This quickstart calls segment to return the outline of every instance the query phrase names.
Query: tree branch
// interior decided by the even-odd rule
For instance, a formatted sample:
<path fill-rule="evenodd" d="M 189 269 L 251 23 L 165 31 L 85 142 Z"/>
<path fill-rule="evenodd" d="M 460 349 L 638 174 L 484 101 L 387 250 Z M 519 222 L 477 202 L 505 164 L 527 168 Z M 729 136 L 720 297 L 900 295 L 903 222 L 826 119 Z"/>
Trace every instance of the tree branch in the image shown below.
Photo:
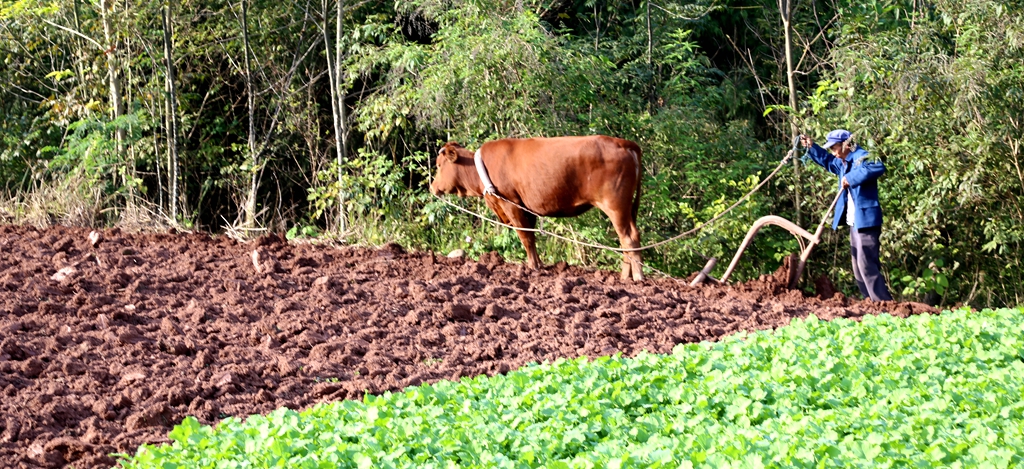
<path fill-rule="evenodd" d="M 102 45 L 97 41 L 79 32 L 58 24 L 45 19 L 44 17 L 40 19 L 45 23 L 70 33 L 80 37 L 84 39 L 97 46 L 98 49 L 104 51 L 109 52 L 109 50 Z"/>

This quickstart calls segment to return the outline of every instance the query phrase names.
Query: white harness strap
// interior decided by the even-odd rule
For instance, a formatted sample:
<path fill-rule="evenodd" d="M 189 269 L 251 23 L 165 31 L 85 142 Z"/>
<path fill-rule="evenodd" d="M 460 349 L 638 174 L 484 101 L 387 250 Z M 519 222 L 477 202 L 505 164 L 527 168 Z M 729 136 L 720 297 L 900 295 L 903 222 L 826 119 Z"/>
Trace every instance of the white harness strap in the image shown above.
<path fill-rule="evenodd" d="M 481 152 L 479 148 L 475 153 L 474 158 L 475 167 L 484 187 L 484 194 L 493 194 L 497 193 L 496 189 L 492 183 L 482 160 Z"/>

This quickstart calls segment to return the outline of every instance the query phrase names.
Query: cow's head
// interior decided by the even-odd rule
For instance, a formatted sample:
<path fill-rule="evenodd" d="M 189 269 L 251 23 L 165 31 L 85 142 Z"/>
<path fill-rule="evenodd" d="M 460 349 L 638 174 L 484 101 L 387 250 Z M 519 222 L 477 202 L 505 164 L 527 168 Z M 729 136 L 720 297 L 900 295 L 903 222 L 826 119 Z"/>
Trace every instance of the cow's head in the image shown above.
<path fill-rule="evenodd" d="M 430 190 L 433 195 L 442 195 L 455 193 L 461 197 L 466 195 L 465 183 L 461 180 L 461 176 L 462 171 L 458 170 L 460 165 L 468 164 L 465 160 L 465 155 L 470 155 L 470 161 L 472 157 L 469 151 L 456 142 L 447 142 L 439 151 L 436 162 L 437 166 L 437 173 L 430 186 Z M 461 162 L 460 157 L 464 159 Z"/>

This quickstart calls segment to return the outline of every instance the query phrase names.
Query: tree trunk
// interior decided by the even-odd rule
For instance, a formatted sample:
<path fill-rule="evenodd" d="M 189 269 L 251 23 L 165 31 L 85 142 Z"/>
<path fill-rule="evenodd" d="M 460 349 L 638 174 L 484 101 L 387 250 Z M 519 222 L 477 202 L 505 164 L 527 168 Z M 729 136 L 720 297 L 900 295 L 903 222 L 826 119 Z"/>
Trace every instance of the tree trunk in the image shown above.
<path fill-rule="evenodd" d="M 80 36 L 75 36 L 75 44 L 78 46 L 79 52 L 76 56 L 75 62 L 79 80 L 85 83 L 86 77 L 84 66 L 87 61 L 88 53 L 86 53 L 85 47 Z M 79 9 L 79 0 L 73 1 L 73 8 L 72 10 L 75 28 L 76 31 L 82 31 Z M 85 102 L 89 101 L 88 93 L 83 85 L 77 88 L 80 95 L 79 99 Z"/>
<path fill-rule="evenodd" d="M 247 0 L 241 0 L 241 24 L 244 52 L 244 76 L 247 96 L 248 118 L 248 149 L 250 161 L 251 180 L 248 194 L 245 204 L 245 227 L 255 227 L 256 209 L 256 199 L 259 185 L 258 170 L 259 164 L 256 146 L 255 131 L 255 102 L 250 61 L 250 46 L 247 28 Z"/>
<path fill-rule="evenodd" d="M 156 179 L 158 187 L 157 193 L 158 201 L 157 205 L 162 212 L 164 206 L 164 190 L 161 167 L 159 156 L 163 149 L 159 146 L 160 134 L 159 128 L 154 131 L 154 154 L 156 155 L 154 167 L 156 175 Z M 161 104 L 161 123 L 163 129 L 169 129 L 170 126 L 167 123 L 167 116 L 169 115 L 167 98 Z M 168 150 L 168 161 L 170 161 L 169 148 Z"/>
<path fill-rule="evenodd" d="M 122 85 L 118 73 L 118 67 L 116 47 L 116 40 L 114 36 L 113 27 L 110 11 L 112 9 L 111 0 L 100 0 L 101 18 L 107 50 L 105 51 L 109 82 L 110 97 L 114 121 L 124 115 L 125 110 L 122 95 Z M 118 128 L 116 132 L 117 148 L 119 156 L 123 155 L 124 147 L 127 137 L 124 128 Z"/>
<path fill-rule="evenodd" d="M 778 0 L 784 28 L 785 44 L 785 55 L 789 93 L 791 139 L 796 137 L 799 131 L 796 120 L 796 95 L 794 73 L 792 58 L 792 27 L 791 23 L 792 13 L 792 7 L 791 0 Z M 801 176 L 800 159 L 794 157 L 793 162 L 795 179 L 794 192 L 794 202 L 796 214 L 796 224 L 802 226 L 801 192 L 802 180 Z"/>
<path fill-rule="evenodd" d="M 172 33 L 172 24 L 170 16 L 170 5 L 165 3 L 163 19 L 163 33 L 166 68 L 166 78 L 167 126 L 167 141 L 169 154 L 168 171 L 170 193 L 169 200 L 170 217 L 176 223 L 178 222 L 179 174 L 179 165 L 177 148 L 176 91 L 174 79 L 175 75 L 171 41 Z"/>
<path fill-rule="evenodd" d="M 340 69 L 342 54 L 340 45 L 342 33 L 342 24 L 343 6 L 341 0 L 339 0 L 335 32 L 335 49 L 333 55 L 331 48 L 331 38 L 329 32 L 330 0 L 322 0 L 322 6 L 324 18 L 323 32 L 328 70 L 329 88 L 331 96 L 332 115 L 336 141 L 336 164 L 338 192 L 337 200 L 336 227 L 339 234 L 343 234 L 346 229 L 346 216 L 344 208 L 343 173 L 342 166 L 346 157 L 347 130 L 345 121 L 346 114 L 344 104 L 343 82 Z"/>
<path fill-rule="evenodd" d="M 344 207 L 345 197 L 343 182 L 343 171 L 342 167 L 347 155 L 347 114 L 345 106 L 344 73 L 342 69 L 343 50 L 342 46 L 343 26 L 344 0 L 338 0 L 336 22 L 335 51 L 336 55 L 335 66 L 335 79 L 339 121 L 338 126 L 340 130 L 337 156 L 339 192 L 338 197 L 338 222 L 339 234 L 344 234 L 347 228 L 346 215 Z"/>
<path fill-rule="evenodd" d="M 648 79 L 647 102 L 648 100 L 648 113 L 653 113 L 655 94 L 653 71 L 653 35 L 650 12 L 650 1 L 646 1 L 646 23 L 648 43 L 647 57 Z"/>
<path fill-rule="evenodd" d="M 650 4 L 649 0 L 646 4 L 646 22 L 648 41 L 648 49 L 647 54 L 648 68 L 650 69 L 652 65 L 653 42 L 653 38 L 651 22 L 650 9 Z"/>

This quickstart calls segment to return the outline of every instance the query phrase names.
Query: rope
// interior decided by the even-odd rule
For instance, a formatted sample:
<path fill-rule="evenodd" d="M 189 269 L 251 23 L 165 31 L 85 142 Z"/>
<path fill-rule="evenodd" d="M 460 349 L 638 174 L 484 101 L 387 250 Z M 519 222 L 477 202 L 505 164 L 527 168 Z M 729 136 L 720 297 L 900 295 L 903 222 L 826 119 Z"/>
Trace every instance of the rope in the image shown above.
<path fill-rule="evenodd" d="M 641 266 L 646 268 L 660 275 L 665 278 L 670 279 L 680 284 L 686 285 L 686 282 L 670 275 L 667 273 L 657 269 L 650 265 L 640 261 Z"/>
<path fill-rule="evenodd" d="M 495 220 L 464 208 L 436 195 L 434 197 L 459 210 L 493 224 L 519 231 L 539 233 L 582 246 L 623 253 L 641 251 L 658 247 L 693 234 L 709 226 L 734 209 L 756 192 L 781 170 L 794 153 L 792 149 L 771 173 L 756 186 L 733 204 L 707 221 L 688 231 L 655 243 L 637 248 L 619 248 L 573 239 L 539 228 L 532 228 L 518 227 Z M 497 194 L 491 194 L 535 216 L 543 218 L 543 216 L 528 209 Z"/>
<path fill-rule="evenodd" d="M 497 193 L 487 194 L 493 196 L 525 211 L 537 217 L 541 226 L 541 233 L 550 234 L 547 232 L 543 231 L 543 221 L 545 217 L 541 215 L 531 211 L 525 207 L 505 198 Z M 620 248 L 615 248 L 598 244 L 588 244 L 575 240 L 569 240 L 569 241 L 587 246 L 616 251 L 625 252 L 640 251 L 654 246 L 654 245 L 645 247 L 624 249 Z M 709 258 L 691 247 L 687 246 L 685 248 L 705 260 L 709 260 Z M 671 240 L 662 241 L 661 243 L 664 243 Z"/>

